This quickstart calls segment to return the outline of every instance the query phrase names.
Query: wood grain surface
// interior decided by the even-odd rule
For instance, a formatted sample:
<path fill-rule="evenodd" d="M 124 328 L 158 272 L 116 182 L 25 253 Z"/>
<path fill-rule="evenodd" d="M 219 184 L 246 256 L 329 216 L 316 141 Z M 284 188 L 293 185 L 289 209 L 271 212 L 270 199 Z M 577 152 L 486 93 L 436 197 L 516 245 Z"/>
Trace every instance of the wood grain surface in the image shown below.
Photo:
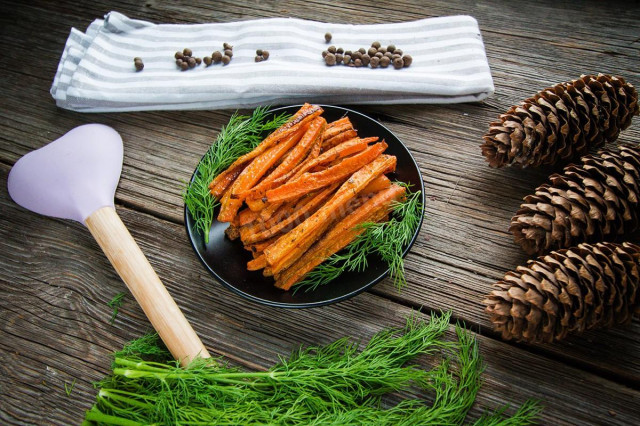
<path fill-rule="evenodd" d="M 463 321 L 477 336 L 486 365 L 485 382 L 470 416 L 507 402 L 514 408 L 529 398 L 539 398 L 545 406 L 542 424 L 636 424 L 640 416 L 640 324 L 637 318 L 627 328 L 589 332 L 558 344 L 532 345 L 504 342 L 493 332 L 481 302 L 493 282 L 527 259 L 507 230 L 510 219 L 523 198 L 557 169 L 549 167 L 535 170 L 490 169 L 478 149 L 489 122 L 516 103 L 543 88 L 588 73 L 602 72 L 620 75 L 640 87 L 640 7 L 637 2 L 487 1 L 374 2 L 268 1 L 103 1 L 92 2 L 0 1 L 0 94 L 0 356 L 0 424 L 78 424 L 96 396 L 92 383 L 102 378 L 110 368 L 110 354 L 152 327 L 129 294 L 113 325 L 108 301 L 126 288 L 82 224 L 39 216 L 14 204 L 6 192 L 8 170 L 21 156 L 48 143 L 79 124 L 96 122 L 112 126 L 123 136 L 125 152 L 123 171 L 115 199 L 118 213 L 210 352 L 247 368 L 266 368 L 301 344 L 318 346 L 346 335 L 363 341 L 382 328 L 399 325 L 412 312 L 452 311 L 454 321 Z M 471 104 L 353 107 L 383 123 L 409 147 L 421 168 L 427 192 L 426 219 L 419 236 L 406 261 L 408 287 L 399 293 L 387 279 L 354 299 L 327 307 L 299 310 L 274 309 L 246 301 L 223 287 L 200 266 L 184 231 L 181 191 L 198 161 L 234 111 L 147 112 L 107 114 L 84 114 L 58 109 L 48 93 L 70 27 L 83 28 L 112 9 L 134 18 L 171 23 L 225 22 L 262 17 L 288 16 L 343 23 L 379 23 L 469 13 L 479 21 L 497 92 L 484 102 Z M 620 134 L 620 142 L 640 142 L 640 117 L 636 117 L 631 127 Z M 627 237 L 640 243 L 639 232 Z"/>

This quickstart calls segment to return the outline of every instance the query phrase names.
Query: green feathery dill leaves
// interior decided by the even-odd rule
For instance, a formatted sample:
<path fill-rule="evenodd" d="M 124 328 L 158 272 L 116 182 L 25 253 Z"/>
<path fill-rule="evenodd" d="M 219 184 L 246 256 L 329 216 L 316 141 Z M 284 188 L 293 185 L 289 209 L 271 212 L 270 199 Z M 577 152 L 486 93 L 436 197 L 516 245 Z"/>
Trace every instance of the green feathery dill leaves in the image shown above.
<path fill-rule="evenodd" d="M 113 309 L 111 318 L 110 319 L 109 324 L 113 324 L 116 318 L 119 311 L 119 308 L 122 307 L 123 303 L 123 298 L 124 298 L 126 294 L 125 292 L 121 292 L 117 294 L 106 304 Z"/>
<path fill-rule="evenodd" d="M 388 266 L 391 279 L 399 290 L 406 286 L 403 252 L 410 242 L 422 218 L 424 209 L 421 191 L 411 192 L 408 184 L 401 182 L 394 182 L 407 188 L 407 194 L 404 201 L 394 202 L 390 220 L 376 223 L 368 222 L 358 225 L 366 230 L 343 250 L 334 254 L 307 274 L 304 279 L 294 285 L 294 291 L 304 290 L 311 291 L 334 280 L 346 271 L 354 271 L 361 272 L 367 267 L 368 257 L 372 254 L 377 254 Z"/>
<path fill-rule="evenodd" d="M 480 389 L 483 366 L 476 341 L 472 334 L 460 326 L 456 327 L 457 341 L 444 341 L 443 336 L 449 325 L 450 313 L 433 316 L 428 323 L 410 316 L 404 328 L 385 330 L 377 334 L 362 348 L 345 338 L 323 347 L 301 348 L 267 371 L 244 371 L 213 360 L 196 359 L 188 368 L 181 368 L 163 348 L 152 348 L 160 343 L 156 336 L 145 336 L 144 341 L 131 344 L 114 358 L 112 375 L 100 382 L 96 403 L 87 413 L 84 424 L 143 425 L 208 424 L 335 425 L 462 424 Z M 503 408 L 478 420 L 475 425 L 533 424 L 540 410 L 536 402 L 526 402 L 511 420 L 505 416 Z M 414 363 L 416 357 L 425 355 L 439 357 L 434 369 L 425 370 Z M 386 395 L 406 391 L 410 395 L 394 405 Z M 430 404 L 419 397 L 428 395 L 434 403 Z M 157 355 L 167 355 L 164 361 L 158 360 Z M 151 352 L 154 361 L 146 359 Z"/>
<path fill-rule="evenodd" d="M 284 114 L 271 116 L 268 107 L 257 107 L 250 116 L 233 114 L 227 125 L 223 126 L 216 140 L 205 154 L 198 165 L 192 181 L 188 183 L 182 193 L 184 201 L 194 221 L 194 226 L 203 236 L 206 244 L 209 239 L 209 231 L 212 225 L 214 216 L 214 210 L 219 202 L 209 192 L 209 184 L 214 178 L 228 167 L 238 158 L 254 149 L 261 142 L 268 132 L 275 130 L 282 125 L 289 119 L 290 115 Z"/>

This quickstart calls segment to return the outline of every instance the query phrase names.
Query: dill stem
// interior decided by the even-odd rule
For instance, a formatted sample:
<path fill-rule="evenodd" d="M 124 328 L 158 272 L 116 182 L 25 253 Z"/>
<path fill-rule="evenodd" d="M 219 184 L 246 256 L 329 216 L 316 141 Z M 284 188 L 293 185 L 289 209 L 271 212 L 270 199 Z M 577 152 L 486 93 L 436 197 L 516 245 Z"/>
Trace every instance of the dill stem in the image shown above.
<path fill-rule="evenodd" d="M 126 396 L 122 396 L 122 394 L 132 396 L 141 396 L 135 394 L 124 391 L 113 389 L 101 389 L 98 394 L 98 398 L 102 398 L 105 402 L 108 399 L 123 402 L 142 408 L 150 408 L 154 406 L 152 404 L 141 402 L 136 399 L 130 398 Z M 147 395 L 143 398 L 149 398 Z"/>
<path fill-rule="evenodd" d="M 101 424 L 108 424 L 122 426 L 140 426 L 144 424 L 142 423 L 120 417 L 106 414 L 99 411 L 95 408 L 86 412 L 85 422 L 95 422 Z"/>

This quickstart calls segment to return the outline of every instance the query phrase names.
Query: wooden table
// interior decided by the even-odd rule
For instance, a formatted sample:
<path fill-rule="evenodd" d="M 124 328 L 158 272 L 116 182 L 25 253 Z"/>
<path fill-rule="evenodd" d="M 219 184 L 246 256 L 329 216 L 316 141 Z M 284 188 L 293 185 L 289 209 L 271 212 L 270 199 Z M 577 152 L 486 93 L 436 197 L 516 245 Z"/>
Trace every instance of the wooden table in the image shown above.
<path fill-rule="evenodd" d="M 535 170 L 489 169 L 478 147 L 490 121 L 513 104 L 550 85 L 587 73 L 602 72 L 620 75 L 640 86 L 640 8 L 637 2 L 487 1 L 438 0 L 427 2 L 399 0 L 385 6 L 374 1 L 340 2 L 293 1 L 171 2 L 127 0 L 90 2 L 62 1 L 3 1 L 0 7 L 0 33 L 2 40 L 0 126 L 0 424 L 78 424 L 96 396 L 92 384 L 109 372 L 110 353 L 152 328 L 130 295 L 113 324 L 107 302 L 126 288 L 85 228 L 78 223 L 38 216 L 14 204 L 6 192 L 7 172 L 21 156 L 50 142 L 77 125 L 92 122 L 105 123 L 121 133 L 125 147 L 124 168 L 116 196 L 117 211 L 210 351 L 249 368 L 265 368 L 297 346 L 323 344 L 345 335 L 364 340 L 380 329 L 401 324 L 412 311 L 452 310 L 454 321 L 463 321 L 477 335 L 486 365 L 485 382 L 471 416 L 506 402 L 517 406 L 529 398 L 541 399 L 546 407 L 541 420 L 546 424 L 637 424 L 640 419 L 640 323 L 636 318 L 629 328 L 585 333 L 559 344 L 529 345 L 504 342 L 493 332 L 481 301 L 493 282 L 527 259 L 507 231 L 509 221 L 524 196 L 544 181 L 552 169 Z M 184 229 L 181 190 L 202 155 L 234 111 L 215 111 L 84 114 L 58 109 L 48 93 L 70 27 L 82 28 L 111 10 L 149 21 L 182 23 L 223 22 L 252 18 L 289 16 L 345 23 L 373 23 L 469 13 L 479 21 L 496 87 L 495 94 L 480 104 L 355 107 L 380 120 L 409 146 L 422 169 L 428 198 L 425 224 L 406 261 L 408 288 L 399 292 L 386 280 L 351 300 L 325 307 L 300 310 L 274 309 L 246 301 L 223 287 L 204 270 L 191 248 Z M 640 117 L 621 135 L 620 142 L 639 142 Z"/>

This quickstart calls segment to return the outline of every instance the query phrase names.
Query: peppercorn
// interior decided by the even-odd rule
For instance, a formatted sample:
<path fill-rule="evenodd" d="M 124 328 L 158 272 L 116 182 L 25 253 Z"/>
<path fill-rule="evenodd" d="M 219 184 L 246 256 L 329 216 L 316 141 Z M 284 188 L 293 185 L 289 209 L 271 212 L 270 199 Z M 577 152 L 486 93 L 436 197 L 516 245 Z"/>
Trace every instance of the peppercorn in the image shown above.
<path fill-rule="evenodd" d="M 403 58 L 404 67 L 409 67 L 412 63 L 412 57 L 409 55 L 404 55 Z"/>
<path fill-rule="evenodd" d="M 375 41 L 370 45 L 374 48 L 379 49 L 381 46 L 380 42 L 376 41 Z"/>
<path fill-rule="evenodd" d="M 349 65 L 351 61 L 352 57 L 350 55 L 346 55 L 346 53 L 343 57 L 343 61 L 344 65 Z"/>
<path fill-rule="evenodd" d="M 184 48 L 183 53 L 184 56 L 190 56 L 188 57 L 192 56 L 192 50 L 188 48 Z"/>
<path fill-rule="evenodd" d="M 374 55 L 377 53 L 377 49 L 373 47 L 369 48 L 367 52 L 370 57 L 376 56 Z"/>
<path fill-rule="evenodd" d="M 362 60 L 360 59 L 355 59 L 354 61 L 354 65 L 357 67 L 361 67 L 362 65 Z"/>
<path fill-rule="evenodd" d="M 203 59 L 204 62 L 206 66 L 210 66 L 212 63 L 212 58 L 208 56 L 205 56 Z"/>
<path fill-rule="evenodd" d="M 225 49 L 224 51 L 224 55 L 229 57 L 230 59 L 233 55 L 233 51 L 230 49 Z"/>
<path fill-rule="evenodd" d="M 403 68 L 404 64 L 402 58 L 398 57 L 393 60 L 393 65 L 395 69 L 399 69 Z"/>
<path fill-rule="evenodd" d="M 174 57 L 175 55 L 175 59 L 182 59 L 184 56 L 182 52 L 178 51 L 176 51 Z"/>
<path fill-rule="evenodd" d="M 336 53 L 340 54 L 344 54 L 344 49 L 342 47 L 338 47 L 336 51 Z"/>
<path fill-rule="evenodd" d="M 365 48 L 362 47 L 357 50 L 362 54 L 368 53 L 367 52 L 365 49 Z"/>
<path fill-rule="evenodd" d="M 265 60 L 267 60 L 268 59 L 270 55 L 269 51 L 265 50 L 264 49 L 262 55 L 264 59 Z"/>
<path fill-rule="evenodd" d="M 184 61 L 182 61 L 180 65 L 180 67 L 183 71 L 188 69 L 189 67 L 188 63 Z"/>
<path fill-rule="evenodd" d="M 336 47 L 332 45 L 333 46 L 328 47 L 328 49 L 327 49 L 329 53 L 335 54 L 337 49 L 336 48 Z"/>
<path fill-rule="evenodd" d="M 223 49 L 226 50 L 232 50 L 233 48 L 233 46 L 226 42 L 224 42 L 223 45 Z"/>
<path fill-rule="evenodd" d="M 387 51 L 392 53 L 394 52 L 396 48 L 395 45 L 391 44 L 387 46 Z"/>
<path fill-rule="evenodd" d="M 256 55 L 255 58 L 255 62 L 261 62 L 265 59 L 260 55 Z"/>
<path fill-rule="evenodd" d="M 231 58 L 229 56 L 225 55 L 223 56 L 222 56 L 221 60 L 223 64 L 224 65 L 228 65 L 230 62 Z"/>
<path fill-rule="evenodd" d="M 195 60 L 198 66 L 199 65 L 202 63 L 202 59 L 198 57 L 196 57 Z"/>
<path fill-rule="evenodd" d="M 336 63 L 336 56 L 332 53 L 328 53 L 326 57 L 325 56 L 325 61 L 326 65 L 331 66 L 335 65 Z"/>
<path fill-rule="evenodd" d="M 220 53 L 222 52 L 217 51 L 213 52 L 211 56 L 214 63 L 218 63 L 222 60 L 222 56 L 224 56 Z"/>
<path fill-rule="evenodd" d="M 336 58 L 336 64 L 340 65 L 343 61 L 343 55 L 338 53 L 337 52 L 335 56 Z"/>
<path fill-rule="evenodd" d="M 363 54 L 361 60 L 363 65 L 365 66 L 369 65 L 371 57 L 367 54 Z"/>
<path fill-rule="evenodd" d="M 375 56 L 371 58 L 370 63 L 371 68 L 376 68 L 379 66 L 380 58 L 376 56 Z"/>
<path fill-rule="evenodd" d="M 263 52 L 263 50 L 261 49 L 257 49 L 256 51 L 256 55 L 261 56 L 262 56 Z"/>
<path fill-rule="evenodd" d="M 385 68 L 389 66 L 391 61 L 387 56 L 382 56 L 384 57 L 380 58 L 380 66 L 383 68 Z"/>
<path fill-rule="evenodd" d="M 144 66 L 144 65 L 141 58 L 140 57 L 136 57 L 135 59 L 134 57 L 134 65 L 136 69 L 136 71 L 140 71 L 143 70 Z"/>
<path fill-rule="evenodd" d="M 332 38 L 332 34 L 328 32 L 327 31 L 324 36 L 326 43 L 329 43 L 330 42 Z"/>

